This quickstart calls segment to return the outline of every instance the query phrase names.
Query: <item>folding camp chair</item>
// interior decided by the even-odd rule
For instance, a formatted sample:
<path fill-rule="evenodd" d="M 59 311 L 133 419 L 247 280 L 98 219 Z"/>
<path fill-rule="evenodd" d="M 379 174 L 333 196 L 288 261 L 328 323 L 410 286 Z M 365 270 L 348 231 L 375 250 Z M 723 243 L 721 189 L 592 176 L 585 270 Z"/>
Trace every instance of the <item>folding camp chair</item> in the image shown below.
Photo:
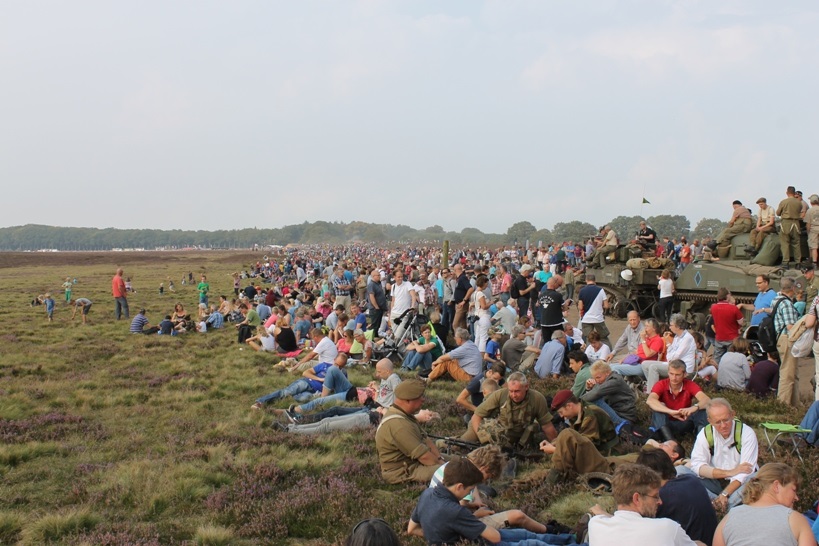
<path fill-rule="evenodd" d="M 800 450 L 800 441 L 805 439 L 798 435 L 813 432 L 809 429 L 805 429 L 795 425 L 779 423 L 772 423 L 769 422 L 761 424 L 769 448 L 772 454 L 776 457 L 775 446 L 779 438 L 782 437 L 785 445 L 785 449 L 790 449 L 790 453 L 795 453 L 799 458 L 804 463 Z M 789 439 L 792 447 L 786 444 Z M 769 434 L 774 434 L 773 439 Z"/>

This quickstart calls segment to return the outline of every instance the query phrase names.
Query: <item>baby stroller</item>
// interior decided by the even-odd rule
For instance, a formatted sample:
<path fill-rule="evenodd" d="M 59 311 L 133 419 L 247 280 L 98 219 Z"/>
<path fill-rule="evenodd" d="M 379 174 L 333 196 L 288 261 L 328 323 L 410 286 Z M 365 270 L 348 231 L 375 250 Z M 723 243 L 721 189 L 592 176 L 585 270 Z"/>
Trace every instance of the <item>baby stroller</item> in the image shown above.
<path fill-rule="evenodd" d="M 403 361 L 406 354 L 406 345 L 420 337 L 420 329 L 422 325 L 428 322 L 428 317 L 411 308 L 406 311 L 398 318 L 394 320 L 395 330 L 388 333 L 384 338 L 384 342 L 374 349 L 374 353 L 379 359 L 384 358 L 389 358 L 396 365 L 400 365 Z"/>

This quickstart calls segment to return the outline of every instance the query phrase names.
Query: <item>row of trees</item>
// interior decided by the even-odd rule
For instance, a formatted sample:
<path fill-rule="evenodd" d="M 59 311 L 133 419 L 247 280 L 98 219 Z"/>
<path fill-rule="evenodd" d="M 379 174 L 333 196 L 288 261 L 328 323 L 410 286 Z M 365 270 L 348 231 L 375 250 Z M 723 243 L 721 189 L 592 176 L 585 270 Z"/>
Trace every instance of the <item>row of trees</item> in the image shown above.
<path fill-rule="evenodd" d="M 680 215 L 661 215 L 645 218 L 639 216 L 619 216 L 607 222 L 606 225 L 611 225 L 622 241 L 632 238 L 638 232 L 640 222 L 645 220 L 657 233 L 660 237 L 667 236 L 678 239 L 683 236 L 691 240 L 696 238 L 701 239 L 707 236 L 714 238 L 727 226 L 726 222 L 712 218 L 705 218 L 699 221 L 692 231 L 689 220 L 684 216 Z M 527 220 L 513 224 L 506 232 L 506 242 L 517 242 L 521 244 L 527 240 L 532 244 L 562 241 L 572 241 L 577 242 L 587 240 L 590 236 L 598 233 L 599 227 L 586 222 L 574 221 L 557 223 L 551 230 L 544 228 L 539 230 Z"/>
<path fill-rule="evenodd" d="M 30 225 L 0 228 L 0 249 L 13 251 L 47 249 L 68 250 L 109 250 L 113 248 L 180 248 L 191 247 L 222 248 L 250 248 L 256 245 L 300 243 L 328 243 L 410 241 L 415 242 L 448 240 L 455 245 L 463 244 L 496 246 L 516 244 L 523 245 L 528 240 L 531 245 L 561 241 L 582 241 L 597 233 L 599 228 L 589 223 L 577 221 L 556 223 L 551 230 L 546 228 L 538 229 L 528 221 L 517 222 L 503 234 L 485 233 L 473 227 L 466 227 L 459 232 L 447 231 L 437 224 L 420 230 L 404 225 L 374 224 L 356 221 L 349 223 L 317 221 L 270 229 L 249 228 L 240 230 L 196 231 L 179 230 L 70 228 L 38 225 Z M 715 236 L 726 224 L 718 219 L 702 219 L 691 232 L 689 221 L 684 216 L 660 215 L 645 219 L 660 235 L 696 237 Z M 609 221 L 623 241 L 637 232 L 642 216 L 620 216 Z"/>

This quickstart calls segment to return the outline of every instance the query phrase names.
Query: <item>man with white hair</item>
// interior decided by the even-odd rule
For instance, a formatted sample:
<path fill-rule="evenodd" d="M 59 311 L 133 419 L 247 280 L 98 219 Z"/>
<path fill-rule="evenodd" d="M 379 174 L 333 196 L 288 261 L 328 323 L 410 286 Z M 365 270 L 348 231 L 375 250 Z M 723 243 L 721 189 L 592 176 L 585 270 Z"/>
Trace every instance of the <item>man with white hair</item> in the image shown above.
<path fill-rule="evenodd" d="M 758 469 L 758 442 L 756 434 L 751 427 L 738 420 L 729 402 L 723 398 L 714 398 L 707 403 L 708 424 L 698 434 L 691 455 L 691 467 L 678 467 L 678 473 L 690 472 L 700 477 L 717 509 L 733 508 L 742 502 L 742 493 L 747 482 Z"/>

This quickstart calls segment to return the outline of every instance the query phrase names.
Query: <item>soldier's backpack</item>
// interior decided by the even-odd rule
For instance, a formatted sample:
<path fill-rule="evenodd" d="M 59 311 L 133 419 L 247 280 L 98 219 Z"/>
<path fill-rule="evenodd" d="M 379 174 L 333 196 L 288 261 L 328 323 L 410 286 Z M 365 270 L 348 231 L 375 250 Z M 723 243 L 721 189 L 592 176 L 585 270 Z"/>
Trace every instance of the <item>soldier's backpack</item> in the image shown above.
<path fill-rule="evenodd" d="M 770 314 L 759 323 L 757 333 L 757 338 L 760 345 L 765 352 L 772 352 L 776 350 L 778 336 L 779 332 L 776 331 L 775 324 L 775 316 L 779 306 L 786 298 L 783 297 L 778 299 L 773 306 Z"/>

